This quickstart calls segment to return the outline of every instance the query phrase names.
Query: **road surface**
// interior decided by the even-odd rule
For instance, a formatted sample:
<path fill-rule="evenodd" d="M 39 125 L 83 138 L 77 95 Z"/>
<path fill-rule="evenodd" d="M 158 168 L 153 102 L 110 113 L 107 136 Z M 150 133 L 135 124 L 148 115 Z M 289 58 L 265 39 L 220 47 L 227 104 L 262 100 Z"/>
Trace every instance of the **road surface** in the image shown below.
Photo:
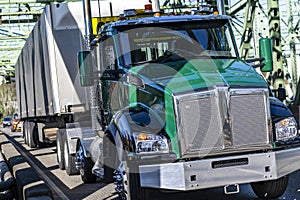
<path fill-rule="evenodd" d="M 10 136 L 11 141 L 15 143 L 32 166 L 36 169 L 38 173 L 45 181 L 49 185 L 53 192 L 55 200 L 79 200 L 83 199 L 88 200 L 118 200 L 117 196 L 114 192 L 114 184 L 106 184 L 100 181 L 93 184 L 85 184 L 81 181 L 81 177 L 78 175 L 72 176 L 68 176 L 65 171 L 59 170 L 56 160 L 56 148 L 55 144 L 50 144 L 40 148 L 36 148 L 32 149 L 25 145 L 22 137 L 22 133 L 18 132 L 11 133 L 9 128 L 0 128 L 3 132 Z M 151 199 L 156 200 L 178 200 L 187 199 L 191 200 L 220 199 L 241 200 L 258 199 L 253 192 L 249 184 L 240 185 L 240 193 L 237 194 L 225 195 L 223 188 L 216 188 L 190 192 L 178 192 L 168 193 L 155 191 L 151 192 Z M 297 171 L 290 175 L 289 184 L 285 194 L 278 199 L 295 200 L 300 199 L 300 171 Z M 232 173 L 234 177 L 234 170 Z"/>

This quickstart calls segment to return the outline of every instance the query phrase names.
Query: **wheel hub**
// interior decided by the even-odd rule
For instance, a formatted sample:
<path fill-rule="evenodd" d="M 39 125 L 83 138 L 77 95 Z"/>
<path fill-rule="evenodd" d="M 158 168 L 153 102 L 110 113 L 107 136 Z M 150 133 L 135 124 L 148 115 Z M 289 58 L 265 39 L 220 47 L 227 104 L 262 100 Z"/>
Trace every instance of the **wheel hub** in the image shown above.
<path fill-rule="evenodd" d="M 118 194 L 120 199 L 125 200 L 127 200 L 127 193 L 126 189 L 127 185 L 127 178 L 123 162 L 121 162 L 119 166 L 114 172 L 115 176 L 113 177 L 115 180 L 114 185 L 115 183 L 116 187 L 115 189 Z"/>
<path fill-rule="evenodd" d="M 83 168 L 84 156 L 82 149 L 83 148 L 79 148 L 79 149 L 76 154 L 76 160 L 75 165 L 76 169 L 80 170 L 80 173 L 83 173 L 81 172 Z"/>

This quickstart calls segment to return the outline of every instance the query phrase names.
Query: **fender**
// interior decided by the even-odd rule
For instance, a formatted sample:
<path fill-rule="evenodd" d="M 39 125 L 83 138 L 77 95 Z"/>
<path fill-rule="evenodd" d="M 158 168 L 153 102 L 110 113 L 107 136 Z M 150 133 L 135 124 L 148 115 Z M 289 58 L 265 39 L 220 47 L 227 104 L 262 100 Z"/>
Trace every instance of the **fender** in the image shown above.
<path fill-rule="evenodd" d="M 119 159 L 120 157 L 123 161 L 123 152 L 124 148 L 123 145 L 122 140 L 120 137 L 119 131 L 116 126 L 115 123 L 111 122 L 105 132 L 105 136 L 103 139 L 103 152 L 104 160 L 109 159 L 114 156 L 112 147 L 113 148 L 117 150 L 116 152 L 118 156 Z M 106 161 L 103 162 L 106 163 Z"/>
<path fill-rule="evenodd" d="M 135 148 L 133 132 L 134 133 L 146 132 L 151 133 L 158 133 L 164 131 L 164 127 L 165 123 L 157 113 L 152 109 L 146 105 L 139 103 L 135 103 L 131 105 L 120 110 L 114 115 L 112 120 L 106 131 L 106 134 L 109 138 L 111 134 L 110 140 L 113 139 L 118 150 L 118 155 L 121 156 L 124 149 L 127 153 L 135 153 Z"/>
<path fill-rule="evenodd" d="M 270 107 L 271 111 L 272 123 L 274 124 L 282 119 L 292 116 L 294 115 L 292 113 L 285 104 L 276 98 L 274 97 L 270 97 Z"/>
<path fill-rule="evenodd" d="M 82 138 L 78 138 L 76 144 L 76 152 L 78 150 L 80 145 L 83 147 L 83 152 L 85 157 L 91 157 L 90 153 L 86 147 L 87 146 L 82 145 L 83 143 L 84 145 L 83 140 Z"/>

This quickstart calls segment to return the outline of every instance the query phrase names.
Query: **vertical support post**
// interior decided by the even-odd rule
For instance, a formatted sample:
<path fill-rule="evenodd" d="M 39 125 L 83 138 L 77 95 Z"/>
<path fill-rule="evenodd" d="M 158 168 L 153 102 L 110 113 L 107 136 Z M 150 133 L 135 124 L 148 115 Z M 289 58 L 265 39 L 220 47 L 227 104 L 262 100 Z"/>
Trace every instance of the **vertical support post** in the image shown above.
<path fill-rule="evenodd" d="M 230 11 L 229 6 L 229 1 L 228 0 L 224 0 L 225 14 L 225 15 L 229 15 Z"/>
<path fill-rule="evenodd" d="M 291 82 L 293 94 L 295 94 L 298 80 L 297 67 L 296 50 L 295 41 L 297 36 L 295 32 L 293 20 L 293 5 L 292 0 L 288 0 L 288 24 L 289 36 L 290 54 L 291 61 L 292 75 L 292 80 Z"/>
<path fill-rule="evenodd" d="M 269 26 L 269 30 L 270 38 L 272 39 L 273 51 L 273 75 L 275 79 L 273 85 L 274 88 L 277 89 L 280 82 L 283 86 L 284 84 L 284 77 L 279 75 L 278 72 L 282 72 L 283 74 L 282 54 L 281 39 L 280 22 L 280 18 L 279 5 L 278 0 L 268 0 L 268 6 Z"/>
<path fill-rule="evenodd" d="M 0 15 L 0 26 L 2 23 L 2 17 Z M 2 13 L 2 9 L 0 9 L 0 13 Z"/>
<path fill-rule="evenodd" d="M 246 6 L 245 16 L 244 20 L 243 33 L 241 40 L 241 45 L 239 50 L 240 52 L 240 56 L 245 59 L 247 59 L 249 54 L 249 50 L 252 48 L 250 43 L 253 36 L 253 26 L 254 22 L 255 12 L 257 1 L 258 0 L 248 0 Z"/>
<path fill-rule="evenodd" d="M 217 0 L 216 3 L 218 11 L 221 15 L 226 15 L 225 0 Z M 228 6 L 228 0 L 226 0 L 227 2 L 227 8 Z"/>

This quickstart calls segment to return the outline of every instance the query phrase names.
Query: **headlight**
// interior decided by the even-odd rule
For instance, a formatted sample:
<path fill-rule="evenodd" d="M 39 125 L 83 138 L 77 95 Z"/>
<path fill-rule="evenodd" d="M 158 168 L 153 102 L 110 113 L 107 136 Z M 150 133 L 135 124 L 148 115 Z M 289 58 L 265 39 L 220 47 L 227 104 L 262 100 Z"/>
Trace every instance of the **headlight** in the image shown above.
<path fill-rule="evenodd" d="M 144 133 L 135 133 L 134 135 L 136 147 L 136 153 L 168 153 L 169 151 L 169 149 L 168 142 L 165 136 L 161 135 L 152 134 Z"/>
<path fill-rule="evenodd" d="M 279 141 L 286 141 L 292 139 L 293 139 L 298 136 L 297 124 L 294 118 L 295 117 L 289 117 L 280 121 L 275 124 L 276 132 L 276 140 Z"/>

